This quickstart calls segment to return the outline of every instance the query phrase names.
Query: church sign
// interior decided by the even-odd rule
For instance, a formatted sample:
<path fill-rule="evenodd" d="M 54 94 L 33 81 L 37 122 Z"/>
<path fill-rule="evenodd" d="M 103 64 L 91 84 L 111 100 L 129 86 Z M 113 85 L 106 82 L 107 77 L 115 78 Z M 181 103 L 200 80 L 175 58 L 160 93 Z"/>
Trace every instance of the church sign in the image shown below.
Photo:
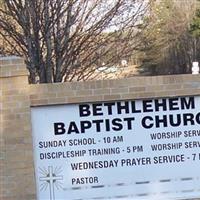
<path fill-rule="evenodd" d="M 200 97 L 189 96 L 191 97 L 179 97 L 156 99 L 133 100 L 90 103 L 60 105 L 50 106 L 32 107 L 32 128 L 37 190 L 37 200 L 85 200 L 110 199 L 114 200 L 118 199 L 151 200 L 195 198 L 200 196 L 200 175 L 199 171 L 200 163 Z"/>

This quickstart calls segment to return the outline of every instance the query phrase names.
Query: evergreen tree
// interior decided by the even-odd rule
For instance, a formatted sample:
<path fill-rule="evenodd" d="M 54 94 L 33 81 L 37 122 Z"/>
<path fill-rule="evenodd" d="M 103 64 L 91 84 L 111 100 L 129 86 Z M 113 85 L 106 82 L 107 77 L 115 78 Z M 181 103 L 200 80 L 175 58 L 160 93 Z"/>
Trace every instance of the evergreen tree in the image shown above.
<path fill-rule="evenodd" d="M 196 61 L 200 62 L 200 0 L 198 0 L 196 14 L 190 26 L 190 32 L 193 37 L 194 37 L 195 41 L 195 61 Z"/>
<path fill-rule="evenodd" d="M 143 48 L 144 56 L 142 62 L 141 71 L 146 74 L 154 75 L 165 74 L 169 74 L 190 73 L 191 69 L 192 62 L 196 59 L 196 53 L 199 48 L 198 45 L 200 46 L 198 41 L 196 37 L 191 33 L 190 29 L 190 25 L 194 17 L 197 6 L 196 1 L 186 0 L 181 1 L 179 0 L 167 0 L 163 1 L 157 1 L 151 5 L 151 11 L 149 16 L 147 20 L 149 20 L 149 26 L 147 30 L 142 35 L 143 44 Z"/>

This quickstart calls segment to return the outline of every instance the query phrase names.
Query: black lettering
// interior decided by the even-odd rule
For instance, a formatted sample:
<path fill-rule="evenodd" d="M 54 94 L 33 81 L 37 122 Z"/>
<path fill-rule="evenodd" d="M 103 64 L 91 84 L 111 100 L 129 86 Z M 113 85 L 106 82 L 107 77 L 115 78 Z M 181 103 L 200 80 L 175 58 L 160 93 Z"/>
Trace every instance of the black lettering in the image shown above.
<path fill-rule="evenodd" d="M 96 131 L 99 132 L 101 131 L 101 127 L 100 124 L 103 123 L 103 120 L 93 120 L 92 123 L 96 124 Z"/>
<path fill-rule="evenodd" d="M 196 116 L 196 121 L 199 125 L 200 123 L 200 114 L 199 112 Z"/>
<path fill-rule="evenodd" d="M 167 115 L 163 115 L 163 118 L 158 118 L 161 117 L 157 115 L 156 117 L 155 115 L 155 120 L 156 126 L 157 128 L 161 126 L 160 124 L 162 123 L 163 125 L 163 127 L 167 127 Z"/>
<path fill-rule="evenodd" d="M 176 123 L 175 121 L 174 117 L 175 119 L 174 115 L 170 114 L 169 117 L 170 125 L 174 127 L 176 127 L 180 125 L 181 123 L 181 115 L 179 114 L 176 115 L 177 117 Z"/>
<path fill-rule="evenodd" d="M 79 105 L 79 113 L 80 117 L 90 116 L 91 114 L 90 109 L 90 105 L 86 104 L 81 104 L 83 105 Z"/>
<path fill-rule="evenodd" d="M 59 123 L 54 123 L 54 134 L 56 135 L 60 135 L 65 134 L 66 130 L 65 129 L 65 124 L 61 122 L 57 122 Z"/>
<path fill-rule="evenodd" d="M 183 114 L 183 122 L 186 127 L 188 124 L 189 121 L 190 123 L 190 125 L 194 125 L 195 124 L 194 119 L 194 115 L 191 113 L 187 113 Z"/>
<path fill-rule="evenodd" d="M 136 107 L 136 102 L 135 101 L 131 101 L 131 105 L 132 113 L 141 113 L 141 110 L 137 110 Z"/>
<path fill-rule="evenodd" d="M 172 98 L 170 99 L 169 100 L 169 109 L 172 110 L 179 110 L 178 102 L 178 98 Z"/>
<path fill-rule="evenodd" d="M 102 116 L 103 115 L 102 108 L 102 104 L 93 104 L 93 116 Z"/>
<path fill-rule="evenodd" d="M 73 121 L 71 122 L 70 122 L 67 134 L 75 133 L 79 133 L 79 131 L 75 122 Z"/>
<path fill-rule="evenodd" d="M 156 99 L 155 102 L 155 111 L 160 111 L 160 106 L 162 109 L 162 111 L 166 111 L 167 110 L 167 106 L 166 99 L 160 99 L 162 100 Z"/>
<path fill-rule="evenodd" d="M 81 133 L 85 133 L 85 130 L 91 128 L 92 125 L 90 121 L 81 121 L 80 123 L 81 129 Z"/>
<path fill-rule="evenodd" d="M 124 118 L 124 121 L 127 121 L 127 126 L 128 130 L 132 130 L 132 121 L 134 121 L 136 119 L 133 117 L 129 118 Z"/>
<path fill-rule="evenodd" d="M 118 114 L 122 114 L 122 109 L 123 111 L 124 109 L 125 113 L 129 113 L 129 102 L 117 102 L 117 112 Z M 124 105 L 121 104 L 124 103 Z"/>
<path fill-rule="evenodd" d="M 115 102 L 111 102 L 107 103 L 104 103 L 104 106 L 106 106 L 108 110 L 108 115 L 112 115 L 113 111 L 112 113 L 112 108 L 115 104 Z"/>
<path fill-rule="evenodd" d="M 152 123 L 147 123 L 147 121 L 151 121 L 149 122 L 153 121 L 153 118 L 151 116 L 147 116 L 143 118 L 142 121 L 142 126 L 147 129 L 152 128 L 154 124 Z"/>
<path fill-rule="evenodd" d="M 110 121 L 111 120 L 107 119 L 105 120 L 106 130 L 106 131 L 110 131 Z"/>
<path fill-rule="evenodd" d="M 122 130 L 123 129 L 123 125 L 119 122 L 122 122 L 122 120 L 118 118 L 116 118 L 112 120 L 112 126 L 113 124 L 112 128 L 113 130 L 118 131 Z"/>
<path fill-rule="evenodd" d="M 41 142 L 39 142 L 39 148 L 43 148 L 43 143 Z"/>
<path fill-rule="evenodd" d="M 181 100 L 181 109 L 194 109 L 195 108 L 195 104 L 194 97 L 189 97 L 188 101 L 187 102 L 187 98 L 182 97 Z"/>
<path fill-rule="evenodd" d="M 152 100 L 143 100 L 143 112 L 153 112 L 152 105 Z"/>

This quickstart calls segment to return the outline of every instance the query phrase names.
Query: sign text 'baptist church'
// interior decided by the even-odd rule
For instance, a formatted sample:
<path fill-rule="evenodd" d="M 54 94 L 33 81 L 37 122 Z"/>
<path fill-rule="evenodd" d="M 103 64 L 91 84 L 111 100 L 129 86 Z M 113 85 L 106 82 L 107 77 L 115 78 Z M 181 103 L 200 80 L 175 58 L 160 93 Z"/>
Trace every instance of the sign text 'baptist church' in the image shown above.
<path fill-rule="evenodd" d="M 104 102 L 36 107 L 32 107 L 32 123 L 34 147 L 35 166 L 38 200 L 60 200 L 64 199 L 75 200 L 80 199 L 85 200 L 106 199 L 129 199 L 144 200 L 193 198 L 200 196 L 200 178 L 199 174 L 200 158 L 200 96 L 192 96 L 188 97 L 178 97 L 170 98 Z"/>

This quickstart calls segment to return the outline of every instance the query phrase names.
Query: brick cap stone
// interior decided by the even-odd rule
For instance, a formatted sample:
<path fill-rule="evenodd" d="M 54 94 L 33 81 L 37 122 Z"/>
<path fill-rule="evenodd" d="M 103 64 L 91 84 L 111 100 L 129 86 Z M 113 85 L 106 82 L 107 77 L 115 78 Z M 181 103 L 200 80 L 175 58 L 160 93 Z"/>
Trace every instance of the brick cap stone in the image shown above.
<path fill-rule="evenodd" d="M 14 56 L 9 56 L 5 57 L 0 57 L 0 76 L 1 78 L 5 77 L 24 76 L 28 76 L 28 72 L 26 68 L 26 66 L 24 62 L 24 59 L 20 57 Z"/>
<path fill-rule="evenodd" d="M 0 56 L 0 60 L 10 60 L 23 59 L 21 57 L 17 56 Z"/>
<path fill-rule="evenodd" d="M 9 56 L 1 57 L 0 55 L 0 67 L 2 66 L 6 66 L 10 65 L 8 66 L 13 65 L 20 64 L 24 64 L 24 58 L 16 56 Z"/>

